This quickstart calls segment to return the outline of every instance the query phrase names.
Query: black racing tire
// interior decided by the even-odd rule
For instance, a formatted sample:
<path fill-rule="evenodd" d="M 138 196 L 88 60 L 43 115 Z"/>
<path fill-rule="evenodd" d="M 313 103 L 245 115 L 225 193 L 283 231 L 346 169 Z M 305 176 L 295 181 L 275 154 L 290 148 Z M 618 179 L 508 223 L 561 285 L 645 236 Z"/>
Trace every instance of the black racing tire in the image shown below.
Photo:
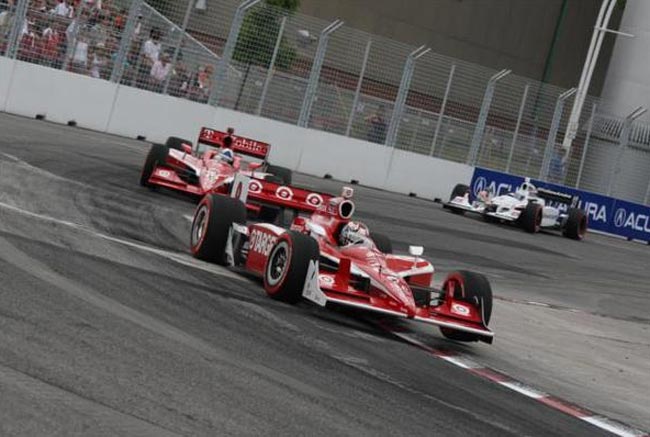
<path fill-rule="evenodd" d="M 526 232 L 531 233 L 537 233 L 540 231 L 541 227 L 543 209 L 542 205 L 534 202 L 529 202 L 526 207 L 522 212 L 519 218 L 520 225 Z"/>
<path fill-rule="evenodd" d="M 452 191 L 450 195 L 449 201 L 451 202 L 454 198 L 464 195 L 469 192 L 469 186 L 464 184 L 457 184 Z M 446 206 L 453 214 L 463 215 L 465 214 L 465 210 L 448 205 Z"/>
<path fill-rule="evenodd" d="M 318 243 L 313 238 L 295 231 L 289 231 L 280 237 L 271 250 L 265 266 L 263 279 L 265 291 L 271 298 L 291 304 L 295 304 L 301 300 L 310 262 L 318 260 L 320 253 Z"/>
<path fill-rule="evenodd" d="M 393 252 L 392 242 L 388 236 L 384 234 L 376 233 L 371 233 L 370 236 L 371 240 L 375 243 L 376 246 L 379 251 L 385 254 L 392 254 Z"/>
<path fill-rule="evenodd" d="M 168 155 L 169 149 L 167 146 L 160 144 L 153 144 L 145 160 L 141 173 L 140 181 L 140 185 L 146 187 L 150 187 L 148 181 L 152 174 L 158 164 L 164 164 Z"/>
<path fill-rule="evenodd" d="M 562 231 L 564 237 L 579 241 L 584 239 L 587 232 L 588 224 L 588 218 L 583 210 L 576 208 L 570 208 L 568 212 L 568 216 Z"/>
<path fill-rule="evenodd" d="M 446 293 L 450 292 L 451 285 L 454 284 L 454 299 L 474 305 L 478 307 L 482 304 L 483 323 L 487 326 L 491 318 L 493 303 L 493 297 L 491 287 L 487 278 L 483 275 L 475 272 L 467 271 L 457 271 L 449 274 L 446 279 L 443 285 L 443 289 Z M 472 342 L 479 341 L 480 336 L 476 334 L 461 332 L 448 328 L 441 328 L 441 332 L 445 337 L 455 341 L 468 342 Z M 460 289 L 460 296 L 456 294 Z"/>
<path fill-rule="evenodd" d="M 182 150 L 182 145 L 185 144 L 189 145 L 191 148 L 194 144 L 190 141 L 182 138 L 176 137 L 168 137 L 167 141 L 166 141 L 165 145 L 171 149 Z"/>
<path fill-rule="evenodd" d="M 275 176 L 281 180 L 284 185 L 292 185 L 292 170 L 284 167 L 267 164 L 266 172 L 271 174 Z"/>
<path fill-rule="evenodd" d="M 246 224 L 246 206 L 238 199 L 216 194 L 207 194 L 200 202 L 195 212 L 192 225 L 190 241 L 191 250 L 195 258 L 221 265 L 227 265 L 226 249 L 229 233 L 233 223 Z"/>

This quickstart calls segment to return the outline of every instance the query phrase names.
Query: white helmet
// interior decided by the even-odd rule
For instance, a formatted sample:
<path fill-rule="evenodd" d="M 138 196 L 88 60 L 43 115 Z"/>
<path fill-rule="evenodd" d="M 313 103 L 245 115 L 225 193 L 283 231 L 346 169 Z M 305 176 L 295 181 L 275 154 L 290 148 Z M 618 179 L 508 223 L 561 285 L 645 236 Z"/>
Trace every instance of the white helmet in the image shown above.
<path fill-rule="evenodd" d="M 232 164 L 234 160 L 234 152 L 231 150 L 233 149 L 225 148 L 219 152 L 219 156 L 221 160 L 230 164 Z"/>
<path fill-rule="evenodd" d="M 345 246 L 363 243 L 369 238 L 369 231 L 367 226 L 363 223 L 354 221 L 350 221 L 342 228 L 339 237 L 339 246 Z"/>

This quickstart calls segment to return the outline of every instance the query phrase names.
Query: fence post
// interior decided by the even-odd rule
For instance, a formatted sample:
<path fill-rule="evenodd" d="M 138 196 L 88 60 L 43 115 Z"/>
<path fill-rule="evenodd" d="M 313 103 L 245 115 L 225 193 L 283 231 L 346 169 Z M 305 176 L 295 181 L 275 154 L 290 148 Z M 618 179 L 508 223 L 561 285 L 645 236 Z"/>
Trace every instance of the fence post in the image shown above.
<path fill-rule="evenodd" d="M 624 119 L 623 125 L 619 141 L 619 145 L 614 165 L 611 168 L 608 184 L 607 196 L 611 196 L 616 181 L 616 177 L 619 170 L 620 162 L 625 149 L 628 146 L 632 123 L 635 120 L 647 112 L 647 109 L 642 107 L 638 107 Z"/>
<path fill-rule="evenodd" d="M 478 159 L 482 141 L 492 100 L 497 82 L 511 73 L 511 70 L 502 70 L 491 77 L 488 82 L 474 133 L 470 150 L 468 155 L 467 162 L 468 165 L 476 165 Z"/>
<path fill-rule="evenodd" d="M 526 84 L 523 94 L 519 110 L 515 129 L 509 153 L 506 167 L 505 172 L 508 173 L 510 172 L 512 161 L 517 140 L 525 108 L 530 87 L 530 84 Z"/>
<path fill-rule="evenodd" d="M 650 181 L 649 179 L 648 185 L 644 198 L 644 204 L 648 206 L 650 206 L 649 204 L 650 200 Z"/>
<path fill-rule="evenodd" d="M 397 139 L 397 136 L 410 86 L 415 67 L 415 61 L 432 50 L 423 45 L 419 47 L 408 55 L 404 67 L 400 85 L 396 99 L 389 127 L 386 135 L 385 146 L 394 147 Z"/>
<path fill-rule="evenodd" d="M 576 93 L 577 89 L 575 88 L 571 88 L 558 96 L 553 116 L 551 125 L 547 139 L 544 155 L 539 175 L 539 179 L 546 180 L 550 170 L 550 166 L 561 121 L 563 113 L 564 106 L 566 99 Z"/>
<path fill-rule="evenodd" d="M 178 42 L 175 46 L 173 55 L 171 63 L 172 67 L 170 72 L 167 76 L 164 86 L 163 90 L 163 94 L 168 94 L 169 85 L 175 69 L 180 51 L 187 29 L 191 15 L 195 2 L 195 0 L 188 0 L 188 2 L 186 10 L 180 31 L 180 36 Z"/>
<path fill-rule="evenodd" d="M 578 189 L 580 185 L 581 180 L 585 162 L 588 150 L 590 140 L 593 129 L 593 125 L 598 106 L 597 103 L 593 103 L 591 115 L 589 120 L 588 127 L 581 157 L 581 160 L 576 181 L 575 188 Z"/>
<path fill-rule="evenodd" d="M 372 44 L 372 39 L 369 39 L 366 45 L 360 73 L 358 82 L 356 88 L 354 97 L 347 125 L 345 135 L 350 136 L 351 131 L 358 103 L 360 99 L 360 95 L 362 88 L 363 81 L 367 67 L 368 62 L 371 48 Z"/>
<path fill-rule="evenodd" d="M 29 2 L 28 0 L 18 0 L 17 4 L 14 5 L 14 19 L 12 27 L 7 40 L 7 49 L 6 56 L 12 59 L 15 59 L 17 55 L 20 42 L 20 38 L 24 22 L 25 21 Z"/>
<path fill-rule="evenodd" d="M 313 105 L 316 95 L 321 71 L 324 61 L 330 35 L 344 24 L 342 20 L 337 19 L 326 27 L 321 31 L 317 48 L 309 78 L 297 126 L 308 127 L 309 122 Z"/>
<path fill-rule="evenodd" d="M 443 99 L 439 113 L 437 122 L 431 146 L 430 156 L 434 156 L 435 149 L 437 144 L 437 140 L 439 135 L 446 108 L 447 103 L 454 77 L 456 68 L 456 64 L 452 64 L 451 66 L 449 75 Z"/>
<path fill-rule="evenodd" d="M 256 112 L 256 115 L 261 115 L 268 91 L 275 67 L 276 60 L 281 46 L 282 39 L 284 35 L 285 25 L 286 27 L 287 16 L 284 16 L 281 21 L 280 29 L 279 29 L 273 53 L 270 62 L 260 98 Z"/>
<path fill-rule="evenodd" d="M 237 9 L 233 18 L 228 38 L 221 58 L 216 67 L 213 77 L 213 85 L 209 99 L 209 104 L 215 106 L 219 104 L 225 84 L 225 80 L 227 72 L 232 60 L 239 35 L 247 10 L 259 3 L 262 0 L 245 0 Z"/>
<path fill-rule="evenodd" d="M 123 30 L 122 36 L 119 47 L 111 74 L 110 81 L 116 83 L 120 83 L 123 75 L 125 63 L 133 41 L 133 36 L 137 23 L 138 17 L 140 13 L 143 0 L 133 0 L 130 7 L 127 21 Z"/>

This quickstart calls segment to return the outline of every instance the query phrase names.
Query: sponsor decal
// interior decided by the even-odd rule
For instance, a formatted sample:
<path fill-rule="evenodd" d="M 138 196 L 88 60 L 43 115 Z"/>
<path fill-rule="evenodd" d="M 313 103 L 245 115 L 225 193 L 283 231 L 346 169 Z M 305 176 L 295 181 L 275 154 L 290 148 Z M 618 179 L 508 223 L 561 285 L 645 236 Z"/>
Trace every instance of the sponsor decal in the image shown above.
<path fill-rule="evenodd" d="M 277 197 L 278 197 L 285 200 L 290 200 L 293 198 L 294 194 L 292 190 L 288 187 L 284 186 L 281 186 L 277 188 L 275 193 Z"/>
<path fill-rule="evenodd" d="M 510 192 L 514 191 L 515 185 L 508 183 L 500 183 L 494 180 L 488 181 L 487 177 L 480 176 L 476 178 L 472 186 L 472 192 L 475 198 L 478 197 L 481 192 L 485 191 L 495 196 L 501 195 Z"/>
<path fill-rule="evenodd" d="M 159 176 L 163 178 L 169 178 L 171 176 L 171 172 L 167 170 L 159 170 L 158 173 Z"/>
<path fill-rule="evenodd" d="M 627 218 L 627 214 L 624 208 L 619 208 L 616 212 L 614 216 L 614 225 L 618 228 L 619 228 L 623 227 L 625 223 Z"/>
<path fill-rule="evenodd" d="M 249 246 L 250 250 L 260 254 L 266 257 L 269 255 L 271 250 L 276 243 L 278 239 L 278 237 L 272 234 L 266 233 L 256 228 L 250 235 Z"/>
<path fill-rule="evenodd" d="M 249 192 L 256 194 L 261 193 L 262 191 L 262 184 L 258 181 L 254 180 L 250 180 L 249 185 Z"/>
<path fill-rule="evenodd" d="M 306 201 L 308 204 L 314 207 L 317 207 L 323 204 L 324 200 L 322 196 L 316 193 L 312 193 L 307 196 Z"/>
<path fill-rule="evenodd" d="M 465 306 L 460 304 L 454 303 L 451 307 L 451 312 L 464 316 L 469 316 L 470 312 L 469 308 Z"/>
<path fill-rule="evenodd" d="M 326 285 L 333 285 L 335 281 L 333 280 L 335 279 L 330 276 L 326 275 L 319 275 L 319 281 Z"/>
<path fill-rule="evenodd" d="M 623 208 L 618 208 L 614 216 L 614 225 L 618 228 L 628 229 L 644 233 L 650 233 L 650 216 L 646 214 L 625 211 L 627 210 Z"/>

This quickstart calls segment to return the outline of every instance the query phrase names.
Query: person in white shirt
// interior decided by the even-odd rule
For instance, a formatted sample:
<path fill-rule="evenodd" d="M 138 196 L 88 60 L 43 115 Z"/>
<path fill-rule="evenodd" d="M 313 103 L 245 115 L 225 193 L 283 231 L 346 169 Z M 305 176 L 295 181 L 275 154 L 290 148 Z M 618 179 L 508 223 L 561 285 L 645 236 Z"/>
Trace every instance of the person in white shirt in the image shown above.
<path fill-rule="evenodd" d="M 156 61 L 153 65 L 150 72 L 150 76 L 152 84 L 152 90 L 157 92 L 161 92 L 167 78 L 171 72 L 172 64 L 171 66 L 170 57 L 168 53 L 162 53 L 159 60 Z"/>
<path fill-rule="evenodd" d="M 70 17 L 70 16 L 72 12 L 72 8 L 67 4 L 66 0 L 59 0 L 58 4 L 49 12 L 51 13 L 58 16 L 66 17 Z"/>

